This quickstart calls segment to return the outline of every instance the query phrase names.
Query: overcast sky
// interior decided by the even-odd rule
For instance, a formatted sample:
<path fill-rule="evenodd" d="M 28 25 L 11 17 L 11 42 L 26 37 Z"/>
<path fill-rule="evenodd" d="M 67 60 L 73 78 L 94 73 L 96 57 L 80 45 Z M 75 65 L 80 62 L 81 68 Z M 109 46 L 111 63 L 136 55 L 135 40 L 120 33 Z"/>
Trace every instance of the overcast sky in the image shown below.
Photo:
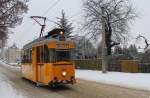
<path fill-rule="evenodd" d="M 49 20 L 56 21 L 56 17 L 60 17 L 61 15 L 61 11 L 64 10 L 68 18 L 72 22 L 75 27 L 75 28 L 74 32 L 78 33 L 82 33 L 80 32 L 78 32 L 78 27 L 81 25 L 79 25 L 82 20 L 83 12 L 82 0 L 31 0 L 29 3 L 29 9 L 28 13 L 24 15 L 24 19 L 22 24 L 14 29 L 13 30 L 14 34 L 10 34 L 8 42 L 8 46 L 10 46 L 15 43 L 16 43 L 19 48 L 22 48 L 22 46 L 31 41 L 39 36 L 40 26 L 37 24 L 32 20 L 29 17 L 33 15 L 33 16 L 37 16 L 37 15 L 41 16 L 42 15 L 46 16 Z M 130 33 L 132 36 L 130 39 L 130 43 L 138 43 L 138 45 L 145 44 L 142 42 L 137 42 L 135 41 L 135 37 L 140 34 L 142 34 L 146 36 L 148 38 L 150 38 L 150 21 L 149 23 L 150 17 L 150 0 L 132 0 L 134 6 L 139 14 L 139 18 L 135 20 L 136 21 L 132 23 Z M 47 21 L 47 26 L 45 31 L 48 31 L 52 29 L 55 25 L 53 22 Z"/>

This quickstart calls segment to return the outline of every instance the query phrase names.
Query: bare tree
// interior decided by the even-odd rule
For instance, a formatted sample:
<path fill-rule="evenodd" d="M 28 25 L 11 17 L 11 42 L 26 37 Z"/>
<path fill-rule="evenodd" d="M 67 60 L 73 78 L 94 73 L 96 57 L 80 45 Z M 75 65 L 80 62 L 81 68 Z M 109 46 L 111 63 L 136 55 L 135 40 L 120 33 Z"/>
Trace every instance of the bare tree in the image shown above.
<path fill-rule="evenodd" d="M 128 35 L 129 24 L 132 20 L 136 18 L 137 16 L 134 9 L 129 1 L 130 0 L 87 0 L 84 2 L 85 18 L 85 23 L 83 28 L 88 34 L 92 34 L 90 35 L 95 38 L 99 38 L 100 40 L 100 37 L 96 36 L 102 33 L 102 21 L 101 17 L 103 16 L 105 17 L 105 40 L 107 48 L 107 55 L 110 55 L 112 47 L 119 44 L 125 40 L 127 35 Z M 102 9 L 104 9 L 104 15 L 102 13 Z"/>
<path fill-rule="evenodd" d="M 9 28 L 13 28 L 17 25 L 18 25 L 22 22 L 23 16 L 22 18 L 22 14 L 27 12 L 28 9 L 27 4 L 27 0 L 0 0 L 0 39 L 2 42 L 1 47 L 3 46 L 6 41 L 9 31 L 10 32 Z"/>
<path fill-rule="evenodd" d="M 132 56 L 135 57 L 138 55 L 138 51 L 136 45 L 135 44 L 131 44 L 129 47 L 129 51 Z"/>
<path fill-rule="evenodd" d="M 115 46 L 114 49 L 114 53 L 115 55 L 122 54 L 123 54 L 123 50 L 121 46 Z"/>
<path fill-rule="evenodd" d="M 69 23 L 69 22 L 65 15 L 65 12 L 62 10 L 61 16 L 62 15 L 61 17 L 57 17 L 58 21 L 56 22 L 55 22 L 59 28 L 64 29 L 65 33 L 65 36 L 68 37 L 69 37 L 72 32 L 72 30 L 75 28 L 72 27 L 72 23 Z"/>
<path fill-rule="evenodd" d="M 150 45 L 150 44 L 147 39 L 147 38 L 141 35 L 140 35 L 138 36 L 137 36 L 136 40 L 139 40 L 139 38 L 143 38 L 145 43 L 145 47 L 144 50 L 146 51 Z"/>
<path fill-rule="evenodd" d="M 87 38 L 83 37 L 81 38 L 83 39 L 81 39 L 77 42 L 78 46 L 76 47 L 78 51 L 79 52 L 77 53 L 82 55 L 82 59 L 91 59 L 96 57 L 97 56 L 96 53 L 96 49 L 91 41 L 90 42 Z"/>
<path fill-rule="evenodd" d="M 1 44 L 0 42 L 0 48 L 3 48 L 5 45 L 7 37 L 8 39 L 7 35 L 8 37 L 7 32 L 8 34 L 8 29 L 5 27 L 0 27 L 0 40 Z"/>

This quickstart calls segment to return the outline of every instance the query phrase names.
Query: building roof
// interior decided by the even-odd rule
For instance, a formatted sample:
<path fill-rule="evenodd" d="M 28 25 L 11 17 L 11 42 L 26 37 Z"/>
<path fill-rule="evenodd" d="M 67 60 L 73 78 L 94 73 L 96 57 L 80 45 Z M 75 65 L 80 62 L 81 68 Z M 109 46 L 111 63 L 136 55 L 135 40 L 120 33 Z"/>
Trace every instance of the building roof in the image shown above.
<path fill-rule="evenodd" d="M 8 48 L 14 49 L 18 49 L 17 45 L 15 43 L 10 47 Z"/>

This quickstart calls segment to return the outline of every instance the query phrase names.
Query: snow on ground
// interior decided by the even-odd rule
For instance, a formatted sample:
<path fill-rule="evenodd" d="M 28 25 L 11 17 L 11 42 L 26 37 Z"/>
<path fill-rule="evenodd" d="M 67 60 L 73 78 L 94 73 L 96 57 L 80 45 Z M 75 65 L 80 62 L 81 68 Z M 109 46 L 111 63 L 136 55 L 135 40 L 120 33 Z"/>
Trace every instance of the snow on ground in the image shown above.
<path fill-rule="evenodd" d="M 13 83 L 3 74 L 0 73 L 0 98 L 25 98 L 27 97 L 23 96 L 21 92 L 20 92 L 12 86 Z M 0 65 L 1 64 L 12 69 L 18 70 L 20 68 L 18 67 L 12 67 L 14 66 L 11 67 L 10 65 L 3 63 L 5 62 L 0 61 Z"/>
<path fill-rule="evenodd" d="M 148 73 L 130 73 L 114 72 L 109 72 L 105 74 L 104 74 L 100 71 L 84 70 L 76 70 L 76 77 L 82 79 L 92 81 L 94 81 L 106 84 L 110 84 L 119 86 L 124 87 L 133 88 L 141 90 L 150 90 L 150 73 L 146 74 Z"/>
<path fill-rule="evenodd" d="M 5 61 L 1 60 L 0 59 L 0 64 L 2 64 L 2 65 L 12 69 L 17 70 L 17 71 L 21 69 L 22 68 L 18 66 L 14 66 L 11 64 L 7 64 Z"/>
<path fill-rule="evenodd" d="M 150 73 L 131 73 L 115 72 L 109 72 L 105 74 L 104 75 L 101 71 L 85 70 L 76 70 L 76 77 L 82 79 L 92 81 L 98 82 L 102 83 L 107 84 L 115 85 L 123 87 L 133 88 L 141 90 L 149 90 L 150 92 Z M 7 67 L 18 71 L 19 69 L 20 71 L 20 67 L 14 66 L 12 66 L 0 60 L 0 64 L 1 64 Z M 3 87 L 1 85 L 3 85 L 2 83 L 0 83 L 0 95 L 1 95 L 1 90 Z M 9 86 L 7 87 L 13 91 L 12 88 L 10 84 L 7 84 Z M 1 79 L 1 74 L 0 77 L 0 82 L 1 82 L 2 77 Z M 7 97 L 10 98 L 16 98 L 14 97 Z M 6 85 L 5 83 L 4 86 L 5 85 Z M 17 98 L 19 98 L 18 96 Z"/>
<path fill-rule="evenodd" d="M 7 78 L 7 77 L 1 74 L 0 75 L 0 98 L 27 98 L 24 96 L 13 87 L 12 87 L 11 83 Z"/>

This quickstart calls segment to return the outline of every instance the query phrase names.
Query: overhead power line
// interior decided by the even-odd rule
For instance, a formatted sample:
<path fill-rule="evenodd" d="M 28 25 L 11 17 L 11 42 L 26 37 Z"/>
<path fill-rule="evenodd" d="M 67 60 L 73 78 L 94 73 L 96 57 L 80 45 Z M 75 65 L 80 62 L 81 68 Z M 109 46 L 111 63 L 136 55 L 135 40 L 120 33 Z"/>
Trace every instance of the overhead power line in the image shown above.
<path fill-rule="evenodd" d="M 50 10 L 58 4 L 60 0 L 58 0 L 55 2 L 49 7 L 48 8 L 43 14 L 42 16 L 46 15 Z M 31 24 L 33 25 L 31 28 L 35 25 L 35 23 Z"/>
<path fill-rule="evenodd" d="M 42 16 L 46 15 L 50 10 L 58 4 L 60 0 L 58 0 L 49 7 L 48 8 L 43 14 Z M 32 31 L 32 29 L 35 24 L 35 22 L 32 24 L 33 25 L 26 29 L 28 30 L 25 30 L 29 32 L 31 29 Z"/>
<path fill-rule="evenodd" d="M 48 12 L 60 2 L 60 0 L 57 0 L 54 4 L 49 7 L 43 14 L 42 16 L 46 15 Z"/>
<path fill-rule="evenodd" d="M 78 12 L 69 17 L 71 19 L 82 14 L 81 11 L 78 11 Z"/>

